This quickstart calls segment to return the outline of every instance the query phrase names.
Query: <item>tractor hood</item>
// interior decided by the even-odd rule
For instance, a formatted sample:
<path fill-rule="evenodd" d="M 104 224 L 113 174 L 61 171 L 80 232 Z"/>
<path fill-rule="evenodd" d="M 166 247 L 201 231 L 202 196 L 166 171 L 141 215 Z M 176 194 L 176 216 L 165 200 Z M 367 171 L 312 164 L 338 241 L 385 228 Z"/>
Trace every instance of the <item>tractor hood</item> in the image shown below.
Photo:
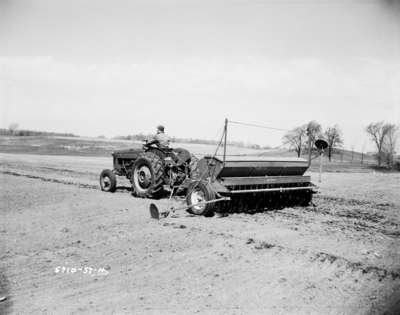
<path fill-rule="evenodd" d="M 125 149 L 123 150 L 115 150 L 112 154 L 113 157 L 128 159 L 136 159 L 136 158 L 139 154 L 143 152 L 143 150 L 141 149 Z"/>

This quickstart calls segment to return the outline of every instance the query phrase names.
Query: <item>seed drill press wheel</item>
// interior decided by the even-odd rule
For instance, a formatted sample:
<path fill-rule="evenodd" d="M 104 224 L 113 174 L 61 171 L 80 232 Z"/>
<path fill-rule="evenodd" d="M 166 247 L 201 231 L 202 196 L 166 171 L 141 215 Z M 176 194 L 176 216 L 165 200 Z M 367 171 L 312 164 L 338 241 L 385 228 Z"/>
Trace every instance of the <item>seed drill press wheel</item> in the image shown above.
<path fill-rule="evenodd" d="M 208 183 L 202 182 L 194 182 L 189 185 L 187 194 L 186 199 L 188 206 L 191 206 L 188 211 L 189 212 L 196 215 L 200 215 L 209 216 L 213 214 L 215 207 L 215 203 L 205 204 L 195 206 L 199 203 L 213 200 L 216 198 L 215 194 Z"/>

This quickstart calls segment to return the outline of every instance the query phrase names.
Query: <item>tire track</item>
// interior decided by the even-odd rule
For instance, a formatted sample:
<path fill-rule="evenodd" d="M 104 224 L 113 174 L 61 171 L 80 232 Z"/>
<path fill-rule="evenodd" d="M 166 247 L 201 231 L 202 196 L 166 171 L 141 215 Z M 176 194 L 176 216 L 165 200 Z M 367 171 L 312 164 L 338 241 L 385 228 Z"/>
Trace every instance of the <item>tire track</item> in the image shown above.
<path fill-rule="evenodd" d="M 1 174 L 28 178 L 33 179 L 37 179 L 42 181 L 56 183 L 68 185 L 73 185 L 77 186 L 81 188 L 94 189 L 98 190 L 100 188 L 96 185 L 86 184 L 82 183 L 78 183 L 73 181 L 63 180 L 52 178 L 48 178 L 40 176 L 27 174 L 24 174 L 11 171 L 0 171 Z"/>

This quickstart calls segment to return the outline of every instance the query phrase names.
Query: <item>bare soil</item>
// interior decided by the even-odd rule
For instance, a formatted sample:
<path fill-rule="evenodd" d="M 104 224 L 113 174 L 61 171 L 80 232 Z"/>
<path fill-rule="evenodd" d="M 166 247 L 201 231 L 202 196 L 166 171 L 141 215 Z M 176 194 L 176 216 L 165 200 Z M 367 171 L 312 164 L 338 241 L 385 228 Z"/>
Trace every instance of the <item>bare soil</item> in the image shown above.
<path fill-rule="evenodd" d="M 117 193 L 102 193 L 98 187 L 98 176 L 103 168 L 111 168 L 111 158 L 9 154 L 0 154 L 0 215 L 0 297 L 8 298 L 0 304 L 0 314 L 71 314 L 86 313 L 117 314 L 123 313 L 148 314 L 164 313 L 183 314 L 194 313 L 231 314 L 381 314 L 385 312 L 396 314 L 400 295 L 400 173 L 324 173 L 319 194 L 314 197 L 315 206 L 303 208 L 290 208 L 253 214 L 216 215 L 210 218 L 193 216 L 183 211 L 160 221 L 150 220 L 149 204 L 154 201 L 162 208 L 170 206 L 167 200 L 155 201 L 131 197 L 128 181 L 121 179 Z M 310 173 L 317 185 L 317 174 Z"/>

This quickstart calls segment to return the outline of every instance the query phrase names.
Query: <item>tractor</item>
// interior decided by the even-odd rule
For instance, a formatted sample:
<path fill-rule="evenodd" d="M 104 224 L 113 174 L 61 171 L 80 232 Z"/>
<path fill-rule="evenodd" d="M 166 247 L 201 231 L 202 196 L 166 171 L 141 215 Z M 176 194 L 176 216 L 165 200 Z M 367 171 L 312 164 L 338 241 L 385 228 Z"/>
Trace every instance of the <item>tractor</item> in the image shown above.
<path fill-rule="evenodd" d="M 113 152 L 114 170 L 102 170 L 100 177 L 100 186 L 103 191 L 115 192 L 117 185 L 117 176 L 126 176 L 132 184 L 132 191 L 135 196 L 143 198 L 157 198 L 167 191 L 171 192 L 175 189 L 176 194 L 185 195 L 190 212 L 199 215 L 210 215 L 216 210 L 228 212 L 250 209 L 278 208 L 286 206 L 306 206 L 311 202 L 315 187 L 311 182 L 310 176 L 303 175 L 308 168 L 307 160 L 297 158 L 268 158 L 264 157 L 254 158 L 225 159 L 224 161 L 214 156 L 206 156 L 199 160 L 184 149 L 176 149 L 162 150 L 144 145 L 143 150 L 126 150 Z M 218 203 L 203 204 L 208 201 L 221 199 L 228 196 L 231 200 Z"/>
<path fill-rule="evenodd" d="M 143 198 L 156 198 L 162 195 L 165 191 L 181 185 L 185 179 L 190 178 L 192 168 L 197 159 L 186 150 L 182 148 L 161 148 L 154 144 L 148 144 L 146 140 L 143 145 L 142 149 L 137 149 L 119 150 L 112 153 L 113 159 L 113 170 L 102 170 L 100 177 L 100 186 L 103 191 L 111 192 L 115 192 L 117 187 L 117 176 L 124 176 L 129 179 L 132 185 L 132 191 L 135 196 Z"/>
<path fill-rule="evenodd" d="M 225 212 L 257 211 L 272 208 L 281 208 L 287 206 L 306 206 L 310 204 L 315 191 L 310 176 L 304 175 L 309 167 L 309 161 L 299 158 L 275 158 L 260 156 L 253 157 L 247 156 L 231 157 L 226 154 L 226 146 L 227 120 L 221 143 L 225 146 L 222 158 L 216 156 L 203 156 L 200 160 L 183 148 L 172 149 L 162 149 L 155 145 L 144 143 L 142 149 L 121 150 L 113 152 L 113 170 L 102 170 L 100 177 L 100 186 L 103 191 L 114 192 L 117 187 L 117 176 L 126 176 L 131 182 L 133 196 L 144 198 L 158 198 L 167 192 L 185 197 L 190 212 L 199 215 L 210 215 L 216 211 Z"/>

